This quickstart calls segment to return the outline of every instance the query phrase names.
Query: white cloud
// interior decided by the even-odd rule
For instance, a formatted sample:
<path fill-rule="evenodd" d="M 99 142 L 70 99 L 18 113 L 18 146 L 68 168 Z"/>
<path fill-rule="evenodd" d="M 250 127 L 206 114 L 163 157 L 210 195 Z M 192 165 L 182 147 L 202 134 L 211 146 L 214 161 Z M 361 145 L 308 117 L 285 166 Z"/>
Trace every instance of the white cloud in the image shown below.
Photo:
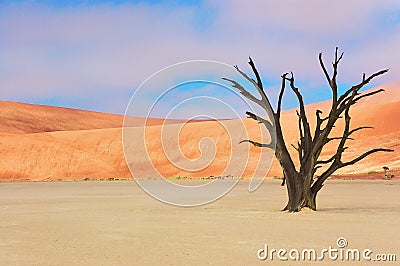
<path fill-rule="evenodd" d="M 337 44 L 346 52 L 340 73 L 344 83 L 358 80 L 362 72 L 370 72 L 386 67 L 391 67 L 391 73 L 380 81 L 395 80 L 400 72 L 400 63 L 396 58 L 397 49 L 400 45 L 399 25 L 381 23 L 385 13 L 400 9 L 399 1 L 314 1 L 229 1 L 211 1 L 203 3 L 201 7 L 140 4 L 102 5 L 56 8 L 30 3 L 11 4 L 0 8 L 0 98 L 13 100 L 42 99 L 57 97 L 70 97 L 86 99 L 92 94 L 95 103 L 87 102 L 87 108 L 97 108 L 102 111 L 123 112 L 127 101 L 121 101 L 122 97 L 156 71 L 170 64 L 193 59 L 207 59 L 236 64 L 247 70 L 246 62 L 247 56 L 252 55 L 265 78 L 272 79 L 270 83 L 279 85 L 279 77 L 284 72 L 293 70 L 301 84 L 317 87 L 324 83 L 317 59 L 318 52 L 323 51 L 328 65 L 331 60 L 334 48 Z M 197 24 L 195 17 L 203 19 L 202 25 Z M 115 94 L 115 100 L 101 95 L 110 95 Z"/>

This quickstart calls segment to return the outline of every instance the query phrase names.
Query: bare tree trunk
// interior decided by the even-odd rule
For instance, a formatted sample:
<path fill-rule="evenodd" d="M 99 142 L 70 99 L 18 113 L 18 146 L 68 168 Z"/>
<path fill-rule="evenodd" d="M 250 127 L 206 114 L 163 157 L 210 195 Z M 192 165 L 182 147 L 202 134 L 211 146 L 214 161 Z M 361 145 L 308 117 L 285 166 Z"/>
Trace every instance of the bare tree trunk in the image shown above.
<path fill-rule="evenodd" d="M 288 200 L 287 204 L 283 209 L 283 211 L 296 212 L 300 211 L 301 209 L 306 207 L 316 211 L 316 197 L 318 192 L 313 192 L 310 186 L 306 184 L 303 180 L 307 179 L 297 175 L 294 177 L 287 177 L 285 173 L 286 178 L 287 182 L 286 183 L 288 195 Z"/>
<path fill-rule="evenodd" d="M 288 194 L 288 202 L 286 206 L 283 210 L 285 211 L 294 212 L 300 211 L 303 199 L 303 186 L 298 182 L 299 178 L 297 177 L 287 176 L 285 173 L 287 182 L 286 182 Z"/>

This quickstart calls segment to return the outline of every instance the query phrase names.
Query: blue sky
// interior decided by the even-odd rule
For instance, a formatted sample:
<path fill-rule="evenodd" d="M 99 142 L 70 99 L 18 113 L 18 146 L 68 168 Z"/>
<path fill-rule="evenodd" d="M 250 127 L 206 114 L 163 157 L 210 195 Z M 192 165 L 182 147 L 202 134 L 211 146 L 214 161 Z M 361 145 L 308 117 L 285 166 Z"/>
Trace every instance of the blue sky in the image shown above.
<path fill-rule="evenodd" d="M 339 73 L 340 84 L 343 88 L 359 81 L 363 72 L 370 73 L 383 68 L 390 68 L 390 72 L 370 86 L 374 86 L 391 81 L 398 81 L 400 76 L 400 61 L 398 57 L 400 42 L 400 2 L 395 0 L 373 1 L 260 1 L 136 1 L 0 1 L 0 99 L 61 106 L 122 114 L 132 94 L 146 78 L 161 69 L 179 62 L 198 59 L 219 61 L 231 65 L 237 65 L 248 72 L 247 59 L 251 54 L 268 86 L 267 90 L 272 102 L 275 102 L 281 74 L 288 71 L 293 71 L 307 103 L 329 99 L 330 93 L 318 64 L 318 53 L 323 51 L 326 64 L 330 64 L 336 45 L 345 53 Z M 287 93 L 283 107 L 287 109 L 297 106 L 293 94 Z M 215 92 L 215 97 L 223 97 L 223 92 Z"/>

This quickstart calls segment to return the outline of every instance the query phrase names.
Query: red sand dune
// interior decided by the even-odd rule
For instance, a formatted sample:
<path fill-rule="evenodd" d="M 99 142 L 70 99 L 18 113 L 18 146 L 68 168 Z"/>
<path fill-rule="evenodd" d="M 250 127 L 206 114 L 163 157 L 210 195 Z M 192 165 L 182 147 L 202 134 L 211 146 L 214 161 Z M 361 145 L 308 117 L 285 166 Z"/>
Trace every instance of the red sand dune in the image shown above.
<path fill-rule="evenodd" d="M 4 101 L 0 101 L 0 133 L 9 133 L 13 134 L 50 132 L 57 131 L 69 131 L 114 128 L 121 128 L 123 121 L 123 116 L 114 114 L 109 114 L 97 112 L 50 106 L 38 105 L 24 103 Z M 148 125 L 157 125 L 183 122 L 180 120 L 167 120 L 155 118 L 149 118 L 145 122 L 145 118 L 137 117 L 130 117 L 130 124 L 139 126 L 145 123 Z"/>
<path fill-rule="evenodd" d="M 0 180 L 56 180 L 124 178 L 131 178 L 122 150 L 121 131 L 122 116 L 62 108 L 0 101 Z M 382 166 L 387 166 L 394 170 L 400 170 L 400 88 L 400 84 L 393 83 L 380 86 L 386 88 L 385 92 L 358 103 L 351 112 L 353 127 L 364 125 L 374 126 L 375 128 L 362 131 L 355 136 L 356 140 L 350 142 L 345 159 L 349 159 L 371 148 L 382 147 L 395 149 L 395 153 L 377 153 L 355 165 L 341 170 L 338 174 L 353 174 L 364 175 L 370 171 L 382 171 Z M 242 132 L 235 132 L 234 142 L 230 142 L 224 129 L 215 122 L 209 121 L 185 124 L 179 136 L 179 141 L 184 155 L 192 159 L 200 157 L 199 142 L 203 137 L 213 138 L 217 144 L 216 157 L 210 166 L 200 172 L 194 174 L 171 167 L 162 151 L 160 137 L 162 119 L 153 119 L 146 131 L 147 147 L 156 168 L 165 176 L 179 175 L 198 176 L 220 175 L 230 159 L 230 151 L 233 145 L 238 145 L 236 141 L 243 136 Z M 297 143 L 297 119 L 294 110 L 284 111 L 282 118 L 285 136 L 289 143 Z M 244 176 L 249 176 L 253 174 L 259 160 L 260 149 L 244 144 L 240 144 L 243 151 L 250 149 L 250 155 Z M 253 120 L 243 119 L 250 136 L 258 136 L 258 125 Z M 308 106 L 309 117 L 314 117 L 315 109 L 329 110 L 329 101 Z M 279 166 L 275 160 L 269 176 L 282 175 Z M 238 165 L 247 159 L 247 152 L 243 152 L 233 158 Z M 176 120 L 163 127 L 167 132 L 181 126 Z M 330 145 L 322 154 L 327 157 L 334 152 L 334 145 Z M 235 125 L 239 120 L 224 121 L 224 123 Z M 139 124 L 143 122 L 143 118 L 135 118 Z M 138 152 L 137 162 L 143 159 Z M 290 151 L 295 155 L 295 150 L 289 146 Z M 337 126 L 336 132 L 340 132 L 341 126 Z M 135 142 L 132 148 L 135 153 Z M 136 141 L 142 141 L 139 137 Z"/>
<path fill-rule="evenodd" d="M 4 101 L 0 101 L 0 133 L 7 133 L 17 134 L 24 133 L 33 133 L 57 131 L 62 131 L 83 130 L 105 128 L 114 128 L 121 127 L 122 121 L 122 117 L 118 115 L 107 114 L 73 109 L 56 107 L 21 103 Z"/>

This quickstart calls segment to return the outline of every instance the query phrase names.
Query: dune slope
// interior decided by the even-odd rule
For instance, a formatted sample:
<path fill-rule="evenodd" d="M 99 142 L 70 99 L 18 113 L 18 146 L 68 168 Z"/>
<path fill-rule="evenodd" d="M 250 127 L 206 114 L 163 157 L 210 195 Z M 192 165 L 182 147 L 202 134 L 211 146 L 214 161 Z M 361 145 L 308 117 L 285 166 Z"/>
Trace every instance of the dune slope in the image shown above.
<path fill-rule="evenodd" d="M 61 108 L 8 102 L 2 101 L 0 111 L 0 180 L 55 180 L 125 178 L 131 178 L 124 156 L 122 146 L 122 116 Z M 395 149 L 395 153 L 377 153 L 355 165 L 341 170 L 338 174 L 365 174 L 370 171 L 381 171 L 383 166 L 387 166 L 394 170 L 399 169 L 400 161 L 400 90 L 400 84 L 382 85 L 387 91 L 357 104 L 352 111 L 352 126 L 370 125 L 375 128 L 360 132 L 355 136 L 356 140 L 349 142 L 350 148 L 346 153 L 345 159 L 350 159 L 371 148 L 382 147 Z M 193 160 L 201 155 L 198 145 L 203 136 L 215 139 L 217 152 L 210 166 L 197 173 L 193 173 L 172 167 L 163 153 L 160 137 L 161 130 L 175 130 L 182 125 L 178 124 L 161 126 L 162 120 L 154 120 L 146 132 L 146 144 L 153 163 L 163 176 L 183 175 L 200 177 L 221 174 L 231 158 L 231 149 L 244 135 L 240 132 L 236 132 L 232 144 L 224 130 L 217 122 L 210 121 L 185 124 L 179 136 L 179 141 L 183 154 Z M 248 161 L 243 177 L 253 175 L 259 161 L 260 149 L 241 143 L 243 151 L 250 150 L 250 157 L 247 161 L 247 152 L 240 153 L 232 159 L 237 162 Z M 293 109 L 283 112 L 282 121 L 287 144 L 297 142 L 297 118 Z M 243 121 L 251 137 L 257 136 L 259 128 L 256 122 L 245 118 Z M 315 109 L 329 110 L 329 101 L 307 106 L 310 118 L 314 117 Z M 282 175 L 278 163 L 274 161 L 269 176 Z M 330 145 L 323 152 L 322 156 L 328 156 L 334 152 L 336 146 Z M 135 141 L 143 141 L 137 132 L 138 138 L 133 137 L 130 152 L 135 153 Z M 242 122 L 238 120 L 224 122 L 233 124 Z M 145 159 L 139 156 L 135 159 L 139 162 Z M 289 146 L 289 148 L 295 157 L 295 150 Z M 334 130 L 340 133 L 341 125 Z M 199 167 L 205 161 L 199 160 Z M 311 118 L 312 127 L 314 122 Z"/>

